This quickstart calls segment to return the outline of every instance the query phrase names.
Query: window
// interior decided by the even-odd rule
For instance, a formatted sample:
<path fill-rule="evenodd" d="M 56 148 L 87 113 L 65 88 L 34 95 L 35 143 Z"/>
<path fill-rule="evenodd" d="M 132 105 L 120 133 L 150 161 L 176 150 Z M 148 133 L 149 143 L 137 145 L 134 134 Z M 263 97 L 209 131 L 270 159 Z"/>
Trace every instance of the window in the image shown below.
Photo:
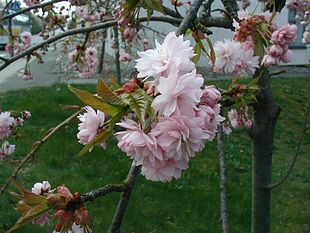
<path fill-rule="evenodd" d="M 288 23 L 292 24 L 296 24 L 298 29 L 297 32 L 297 37 L 294 43 L 289 46 L 290 48 L 295 49 L 306 49 L 306 48 L 305 44 L 302 43 L 303 34 L 305 30 L 305 26 L 300 24 L 300 22 L 295 18 L 296 14 L 296 10 L 289 10 L 288 13 Z"/>

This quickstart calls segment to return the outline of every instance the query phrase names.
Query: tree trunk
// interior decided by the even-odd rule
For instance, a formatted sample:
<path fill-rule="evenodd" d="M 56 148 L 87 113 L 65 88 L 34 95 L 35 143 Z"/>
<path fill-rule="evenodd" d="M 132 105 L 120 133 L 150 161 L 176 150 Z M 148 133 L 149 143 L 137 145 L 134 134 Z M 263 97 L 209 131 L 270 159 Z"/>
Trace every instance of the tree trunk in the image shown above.
<path fill-rule="evenodd" d="M 267 186 L 271 183 L 272 169 L 272 165 L 273 145 L 276 122 L 280 111 L 280 108 L 275 101 L 272 94 L 270 75 L 268 69 L 263 69 L 256 72 L 259 79 L 258 83 L 261 90 L 257 96 L 257 102 L 254 108 L 254 123 L 250 133 L 252 140 L 252 148 L 253 152 L 252 157 L 252 226 L 251 233 L 269 233 L 270 231 L 271 190 Z"/>
<path fill-rule="evenodd" d="M 106 30 L 105 28 L 102 32 L 102 42 L 100 54 L 99 60 L 98 73 L 99 74 L 103 73 L 103 66 L 104 62 L 105 48 L 106 39 L 107 35 Z"/>
<path fill-rule="evenodd" d="M 227 192 L 227 168 L 224 150 L 224 139 L 223 126 L 221 122 L 218 127 L 218 134 L 217 132 L 218 138 L 218 147 L 220 166 L 220 195 L 221 215 L 221 221 L 222 233 L 229 233 L 228 209 Z"/>

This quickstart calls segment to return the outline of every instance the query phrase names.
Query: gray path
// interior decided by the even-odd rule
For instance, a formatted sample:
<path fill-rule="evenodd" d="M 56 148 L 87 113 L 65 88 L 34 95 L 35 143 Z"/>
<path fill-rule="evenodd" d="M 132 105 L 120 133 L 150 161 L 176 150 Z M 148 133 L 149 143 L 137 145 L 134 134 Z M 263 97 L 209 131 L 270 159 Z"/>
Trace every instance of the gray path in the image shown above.
<path fill-rule="evenodd" d="M 0 92 L 4 92 L 10 90 L 40 86 L 47 86 L 59 81 L 67 83 L 94 83 L 98 82 L 94 79 L 91 80 L 87 79 L 77 79 L 72 75 L 63 73 L 61 74 L 58 73 L 56 67 L 56 59 L 58 56 L 58 52 L 51 50 L 47 54 L 44 58 L 44 64 L 38 64 L 35 58 L 30 63 L 30 69 L 35 79 L 27 81 L 22 80 L 18 77 L 18 73 L 22 70 L 25 64 L 25 60 L 20 60 L 12 64 L 4 70 L 0 72 Z M 277 67 L 272 69 L 272 72 L 278 70 L 286 70 L 288 71 L 277 76 L 281 77 L 310 77 L 310 69 L 305 67 L 299 66 L 292 66 L 286 67 Z M 232 77 L 225 75 L 220 75 L 209 72 L 208 70 L 200 67 L 198 73 L 202 73 L 205 78 L 211 80 L 218 80 L 229 79 Z M 113 61 L 110 60 L 113 58 L 106 56 L 110 62 L 106 62 L 105 69 L 114 70 Z M 130 74 L 130 69 L 127 67 L 123 67 L 123 77 Z"/>

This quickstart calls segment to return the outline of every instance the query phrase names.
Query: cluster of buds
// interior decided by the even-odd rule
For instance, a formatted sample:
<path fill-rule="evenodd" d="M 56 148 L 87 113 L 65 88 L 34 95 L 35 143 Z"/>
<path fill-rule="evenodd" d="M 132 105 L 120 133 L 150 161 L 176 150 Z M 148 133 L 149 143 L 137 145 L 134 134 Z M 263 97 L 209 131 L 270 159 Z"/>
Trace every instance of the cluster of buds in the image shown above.
<path fill-rule="evenodd" d="M 12 192 L 11 194 L 20 200 L 16 209 L 23 214 L 16 225 L 9 230 L 10 232 L 30 222 L 43 226 L 47 222 L 49 221 L 49 210 L 55 210 L 53 219 L 57 221 L 54 233 L 72 233 L 77 232 L 90 233 L 91 229 L 88 226 L 90 219 L 88 211 L 81 201 L 81 195 L 77 192 L 72 194 L 70 190 L 64 185 L 52 190 L 48 181 L 44 181 L 41 183 L 35 183 L 31 191 L 29 191 L 14 181 L 13 182 L 18 189 L 20 193 L 16 193 Z M 21 222 L 24 224 L 19 224 Z"/>
<path fill-rule="evenodd" d="M 12 44 L 10 43 L 5 46 L 5 48 L 6 52 L 11 53 L 9 54 L 15 55 L 29 48 L 31 44 L 32 40 L 32 36 L 30 32 L 24 31 L 26 32 L 21 33 L 20 38 L 21 43 L 13 42 Z"/>
<path fill-rule="evenodd" d="M 6 111 L 7 112 L 0 112 L 0 141 L 1 141 L 8 138 L 13 135 L 13 136 L 17 136 L 18 134 L 18 127 L 22 126 L 24 123 L 24 121 L 28 120 L 31 116 L 30 112 L 26 111 L 22 112 L 20 116 L 16 116 L 16 117 L 11 116 L 11 113 Z M 15 145 L 11 145 L 8 141 L 3 141 L 3 142 L 0 148 L 0 161 L 9 155 L 11 155 L 15 150 Z"/>
<path fill-rule="evenodd" d="M 223 129 L 224 133 L 228 135 L 229 134 L 232 132 L 232 129 L 237 129 L 242 127 L 243 126 L 248 129 L 250 129 L 252 126 L 252 120 L 249 118 L 248 113 L 248 107 L 246 106 L 242 108 L 241 107 L 238 111 L 235 109 L 231 109 L 228 113 L 228 120 L 224 122 L 223 127 Z"/>
<path fill-rule="evenodd" d="M 93 78 L 95 75 L 96 70 L 98 63 L 97 53 L 97 49 L 94 47 L 89 47 L 85 49 L 85 48 L 81 46 L 77 46 L 75 50 L 70 53 L 69 53 L 68 57 L 70 62 L 71 62 L 71 66 L 76 73 L 81 77 L 86 78 Z"/>
<path fill-rule="evenodd" d="M 267 67 L 271 66 L 276 65 L 282 61 L 282 62 L 287 63 L 291 60 L 293 54 L 291 50 L 288 49 L 288 46 L 294 42 L 296 38 L 297 30 L 297 26 L 288 24 L 284 25 L 272 33 L 271 39 L 274 44 L 271 46 L 269 48 L 266 55 L 263 57 L 262 64 Z"/>
<path fill-rule="evenodd" d="M 299 22 L 300 20 L 300 24 L 305 26 L 305 30 L 303 34 L 303 37 L 302 42 L 305 44 L 310 44 L 310 2 L 307 0 L 293 0 L 287 5 L 288 9 L 293 10 L 296 12 L 296 18 Z"/>
<path fill-rule="evenodd" d="M 75 12 L 76 16 L 81 18 L 87 21 L 97 21 L 101 19 L 102 17 L 106 15 L 106 11 L 104 10 L 98 11 L 94 11 L 92 6 L 86 5 L 84 6 L 80 6 L 76 7 L 76 11 Z"/>

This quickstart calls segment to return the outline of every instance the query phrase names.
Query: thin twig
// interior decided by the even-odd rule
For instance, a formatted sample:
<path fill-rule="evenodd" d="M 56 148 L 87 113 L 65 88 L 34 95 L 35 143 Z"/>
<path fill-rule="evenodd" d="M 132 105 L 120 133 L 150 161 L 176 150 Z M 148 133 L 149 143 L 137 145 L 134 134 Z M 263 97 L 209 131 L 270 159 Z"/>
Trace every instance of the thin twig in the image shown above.
<path fill-rule="evenodd" d="M 14 17 L 19 15 L 22 14 L 23 14 L 30 11 L 34 9 L 40 8 L 44 8 L 45 6 L 52 5 L 50 4 L 66 1 L 68 0 L 52 0 L 50 1 L 38 4 L 33 5 L 29 7 L 23 9 L 10 14 L 8 14 L 2 17 L 0 20 L 1 21 L 8 19 L 14 18 Z"/>
<path fill-rule="evenodd" d="M 305 136 L 309 128 L 308 129 L 308 124 L 310 113 L 310 102 L 309 102 L 307 107 L 306 108 L 304 116 L 304 120 L 302 129 L 300 137 L 297 145 L 297 149 L 288 169 L 286 172 L 279 181 L 276 182 L 267 186 L 268 189 L 273 189 L 277 187 L 283 183 L 288 177 L 292 171 L 299 155 L 300 155 L 304 141 Z"/>
<path fill-rule="evenodd" d="M 14 171 L 11 175 L 3 184 L 0 189 L 0 196 L 7 187 L 11 181 L 12 179 L 16 179 L 18 175 L 22 169 L 31 159 L 34 155 L 37 150 L 40 149 L 41 146 L 62 127 L 67 125 L 73 120 L 77 117 L 77 115 L 83 111 L 85 110 L 81 109 L 73 114 L 61 123 L 59 124 L 55 127 L 48 131 L 44 137 L 33 144 L 29 153 L 22 159 L 20 164 L 19 165 Z"/>
<path fill-rule="evenodd" d="M 69 30 L 53 37 L 51 37 L 35 45 L 16 55 L 0 66 L 0 71 L 7 67 L 9 65 L 17 60 L 26 56 L 38 49 L 61 39 L 68 36 L 77 34 L 81 33 L 90 32 L 110 27 L 118 24 L 118 20 L 112 20 L 101 23 L 100 23 L 87 27 Z M 157 21 L 175 24 L 179 24 L 182 20 L 173 18 L 170 17 L 154 16 L 149 19 L 149 21 Z M 148 21 L 148 17 L 141 17 L 138 21 L 143 22 Z"/>

